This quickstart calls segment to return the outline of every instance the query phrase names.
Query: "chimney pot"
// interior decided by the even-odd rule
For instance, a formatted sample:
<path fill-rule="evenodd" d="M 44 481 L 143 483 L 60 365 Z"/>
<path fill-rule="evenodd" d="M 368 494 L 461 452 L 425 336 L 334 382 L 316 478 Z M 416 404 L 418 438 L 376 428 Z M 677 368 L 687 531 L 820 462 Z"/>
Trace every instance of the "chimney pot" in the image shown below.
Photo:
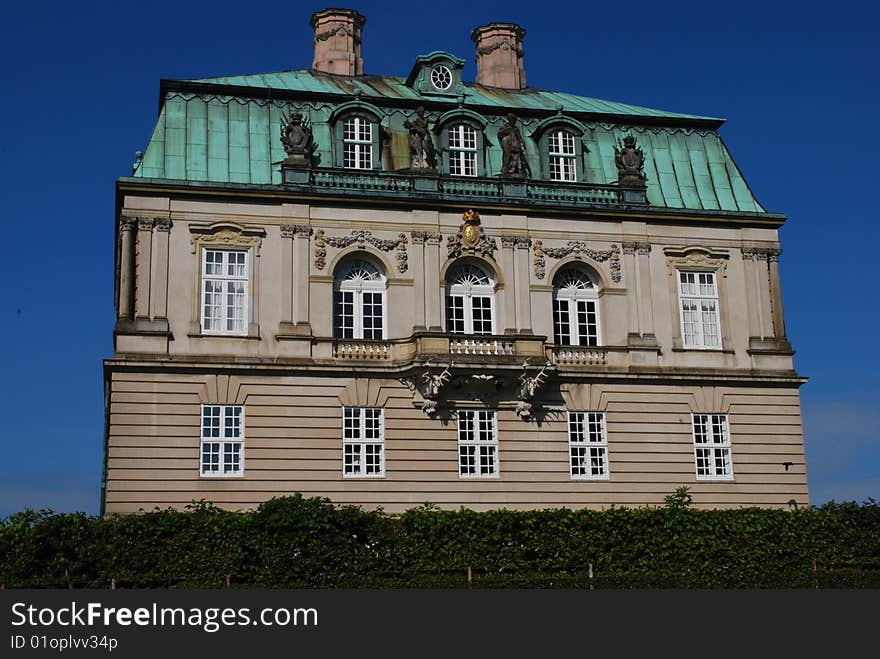
<path fill-rule="evenodd" d="M 526 87 L 526 79 L 523 61 L 523 39 L 526 33 L 522 27 L 513 23 L 493 23 L 476 28 L 470 36 L 476 47 L 477 79 L 478 84 L 509 89 L 522 89 Z"/>
<path fill-rule="evenodd" d="M 363 62 L 361 54 L 362 33 L 366 18 L 355 10 L 347 9 L 328 8 L 314 13 L 311 17 L 310 23 L 314 31 L 314 59 L 312 68 L 317 71 L 350 76 L 363 75 Z"/>

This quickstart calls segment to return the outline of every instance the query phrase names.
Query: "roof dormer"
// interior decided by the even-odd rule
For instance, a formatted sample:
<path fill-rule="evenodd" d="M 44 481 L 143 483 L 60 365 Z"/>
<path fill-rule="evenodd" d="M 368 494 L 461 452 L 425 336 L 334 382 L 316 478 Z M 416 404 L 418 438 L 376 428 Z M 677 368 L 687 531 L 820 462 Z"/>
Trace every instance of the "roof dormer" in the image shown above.
<path fill-rule="evenodd" d="M 461 74 L 464 64 L 464 60 L 442 51 L 436 51 L 427 55 L 419 56 L 405 83 L 420 94 L 425 95 L 437 95 L 454 96 L 464 94 L 464 88 L 461 81 Z"/>

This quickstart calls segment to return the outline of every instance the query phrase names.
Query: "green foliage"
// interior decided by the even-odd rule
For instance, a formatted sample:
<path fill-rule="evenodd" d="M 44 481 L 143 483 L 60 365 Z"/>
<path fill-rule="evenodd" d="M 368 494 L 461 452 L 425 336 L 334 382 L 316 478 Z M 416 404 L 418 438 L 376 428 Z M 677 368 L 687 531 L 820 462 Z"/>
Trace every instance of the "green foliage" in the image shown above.
<path fill-rule="evenodd" d="M 871 499 L 862 504 L 832 502 L 821 507 L 791 511 L 750 508 L 727 510 L 694 510 L 689 490 L 683 487 L 666 497 L 666 506 L 596 510 L 487 511 L 445 510 L 429 503 L 398 515 L 331 504 L 327 499 L 294 496 L 271 499 L 252 512 L 225 512 L 206 501 L 193 502 L 185 511 L 162 510 L 103 518 L 28 510 L 0 520 L 0 583 L 7 587 L 106 588 L 113 582 L 120 588 L 222 588 L 229 581 L 232 587 L 297 588 L 872 588 L 880 588 L 880 504 Z"/>

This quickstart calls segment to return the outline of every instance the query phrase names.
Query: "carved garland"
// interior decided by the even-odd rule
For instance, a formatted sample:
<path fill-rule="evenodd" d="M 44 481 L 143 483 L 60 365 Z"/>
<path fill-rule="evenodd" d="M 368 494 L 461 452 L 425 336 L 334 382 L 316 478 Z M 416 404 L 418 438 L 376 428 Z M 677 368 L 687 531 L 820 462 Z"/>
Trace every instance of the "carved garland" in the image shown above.
<path fill-rule="evenodd" d="M 315 269 L 322 270 L 326 265 L 326 244 L 338 249 L 342 249 L 356 243 L 361 248 L 369 244 L 384 252 L 396 250 L 397 270 L 401 273 L 407 272 L 408 266 L 408 258 L 407 249 L 408 239 L 404 233 L 400 233 L 396 239 L 382 239 L 372 236 L 372 232 L 368 230 L 355 230 L 348 236 L 326 237 L 323 229 L 319 229 L 315 235 Z"/>
<path fill-rule="evenodd" d="M 343 36 L 348 36 L 352 38 L 355 44 L 361 44 L 361 38 L 353 31 L 342 26 L 339 26 L 316 34 L 314 40 L 315 42 L 324 41 L 336 35 Z"/>
<path fill-rule="evenodd" d="M 542 279 L 546 276 L 544 256 L 560 259 L 572 254 L 586 256 L 597 262 L 609 261 L 612 282 L 620 283 L 622 276 L 620 257 L 620 248 L 613 244 L 609 250 L 596 250 L 589 247 L 582 241 L 568 241 L 565 247 L 554 248 L 544 247 L 541 241 L 535 241 L 534 248 L 535 274 L 537 279 Z"/>

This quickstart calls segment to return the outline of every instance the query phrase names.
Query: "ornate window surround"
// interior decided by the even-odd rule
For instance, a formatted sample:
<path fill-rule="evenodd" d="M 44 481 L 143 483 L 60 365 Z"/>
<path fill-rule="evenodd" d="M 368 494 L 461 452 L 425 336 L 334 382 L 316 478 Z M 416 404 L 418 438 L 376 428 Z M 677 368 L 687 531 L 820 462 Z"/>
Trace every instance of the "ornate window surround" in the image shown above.
<path fill-rule="evenodd" d="M 344 121 L 353 117 L 359 117 L 373 123 L 372 136 L 372 170 L 356 170 L 360 171 L 381 171 L 382 123 L 384 115 L 380 109 L 358 99 L 338 106 L 333 112 L 329 120 L 332 126 L 333 144 L 333 167 L 344 168 Z"/>
<path fill-rule="evenodd" d="M 696 245 L 681 247 L 667 247 L 662 250 L 666 258 L 669 290 L 673 323 L 673 351 L 718 352 L 734 352 L 732 341 L 728 333 L 731 326 L 726 275 L 729 258 L 729 250 Z M 690 348 L 684 346 L 681 325 L 681 314 L 678 289 L 678 274 L 680 270 L 695 272 L 714 272 L 718 299 L 720 324 L 721 344 L 720 348 Z"/>
<path fill-rule="evenodd" d="M 202 337 L 243 339 L 259 339 L 259 298 L 255 293 L 259 279 L 261 243 L 267 232 L 261 227 L 246 226 L 233 222 L 222 221 L 211 223 L 189 223 L 191 252 L 195 257 L 193 297 L 191 311 L 190 337 Z M 247 251 L 248 275 L 247 303 L 248 313 L 246 334 L 204 334 L 201 323 L 202 315 L 202 276 L 206 248 Z"/>
<path fill-rule="evenodd" d="M 549 136 L 552 132 L 562 130 L 574 136 L 575 153 L 574 157 L 576 176 L 576 183 L 586 183 L 586 171 L 584 165 L 584 158 L 587 148 L 584 142 L 584 138 L 588 133 L 587 127 L 574 119 L 563 115 L 561 112 L 540 122 L 530 136 L 537 144 L 540 157 L 542 180 L 551 181 L 550 170 Z M 556 180 L 555 183 L 566 183 L 566 181 Z"/>
<path fill-rule="evenodd" d="M 438 142 L 441 153 L 441 172 L 446 175 L 450 174 L 449 141 L 448 129 L 460 124 L 465 124 L 473 128 L 476 134 L 476 177 L 486 177 L 486 141 L 485 130 L 488 123 L 484 117 L 470 110 L 459 108 L 445 113 L 437 119 L 434 129 L 439 138 Z"/>

